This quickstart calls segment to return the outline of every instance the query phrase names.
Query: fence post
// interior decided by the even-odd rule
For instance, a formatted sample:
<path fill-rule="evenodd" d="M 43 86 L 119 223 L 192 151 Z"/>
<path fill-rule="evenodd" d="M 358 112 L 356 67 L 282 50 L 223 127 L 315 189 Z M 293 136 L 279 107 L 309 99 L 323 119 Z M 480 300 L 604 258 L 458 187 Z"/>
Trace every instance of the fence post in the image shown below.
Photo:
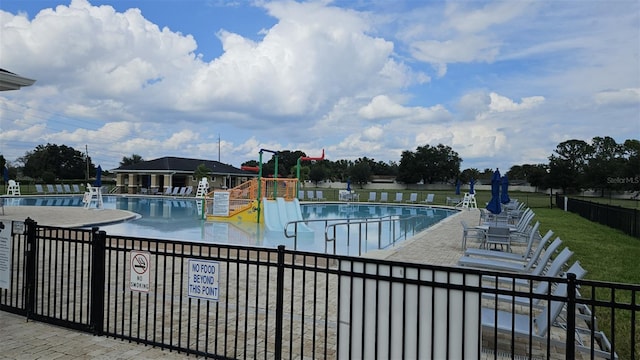
<path fill-rule="evenodd" d="M 284 255 L 285 245 L 278 245 L 277 268 L 277 278 L 276 301 L 276 317 L 275 336 L 274 359 L 281 360 L 282 356 L 282 347 L 283 325 L 283 315 L 284 311 L 283 307 L 284 295 Z"/>
<path fill-rule="evenodd" d="M 104 330 L 104 298 L 105 276 L 105 255 L 106 231 L 98 231 L 97 226 L 92 229 L 92 239 L 91 237 L 92 251 L 91 286 L 90 293 L 91 302 L 90 323 L 91 327 L 95 335 L 102 335 Z"/>
<path fill-rule="evenodd" d="M 27 244 L 25 254 L 25 281 L 24 302 L 27 319 L 31 318 L 35 312 L 36 304 L 36 281 L 37 257 L 37 223 L 29 217 L 25 221 Z"/>
<path fill-rule="evenodd" d="M 572 273 L 567 273 L 567 291 L 568 289 L 566 307 L 567 305 L 566 332 L 567 339 L 566 342 L 566 359 L 575 359 L 575 342 L 576 322 L 575 318 L 576 306 L 576 275 Z"/>

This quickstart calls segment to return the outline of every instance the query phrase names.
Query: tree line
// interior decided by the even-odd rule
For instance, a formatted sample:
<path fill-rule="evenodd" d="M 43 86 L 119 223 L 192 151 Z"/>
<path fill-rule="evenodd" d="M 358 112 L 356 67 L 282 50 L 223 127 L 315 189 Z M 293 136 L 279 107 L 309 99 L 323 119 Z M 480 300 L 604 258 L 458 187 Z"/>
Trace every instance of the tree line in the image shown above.
<path fill-rule="evenodd" d="M 511 181 L 523 181 L 542 189 L 557 188 L 566 193 L 595 188 L 601 192 L 616 190 L 640 191 L 640 140 L 630 139 L 618 144 L 612 137 L 595 137 L 589 142 L 573 139 L 559 143 L 548 159 L 549 163 L 514 165 L 505 173 Z M 399 162 L 391 161 L 385 162 L 366 157 L 362 157 L 355 160 L 332 160 L 300 161 L 300 180 L 309 180 L 317 183 L 326 180 L 346 182 L 350 181 L 355 185 L 363 186 L 376 178 L 388 178 L 407 184 L 454 183 L 458 181 L 466 183 L 472 179 L 489 181 L 494 169 L 481 170 L 474 168 L 460 169 L 463 159 L 451 147 L 441 144 L 435 146 L 427 145 L 417 147 L 415 151 L 403 151 Z M 65 145 L 47 144 L 37 146 L 33 151 L 29 151 L 12 166 L 0 154 L 0 167 L 8 166 L 10 178 L 15 178 L 19 174 L 49 183 L 59 180 L 80 180 L 95 176 L 96 168 L 88 155 Z M 284 150 L 277 153 L 277 174 L 281 177 L 295 177 L 298 172 L 298 159 L 308 156 L 302 150 Z M 276 158 L 272 155 L 263 165 L 263 177 L 276 175 Z M 133 154 L 122 158 L 120 167 L 145 161 L 140 155 Z M 258 160 L 248 160 L 242 166 L 258 166 Z M 196 171 L 200 178 L 208 169 L 199 167 Z"/>

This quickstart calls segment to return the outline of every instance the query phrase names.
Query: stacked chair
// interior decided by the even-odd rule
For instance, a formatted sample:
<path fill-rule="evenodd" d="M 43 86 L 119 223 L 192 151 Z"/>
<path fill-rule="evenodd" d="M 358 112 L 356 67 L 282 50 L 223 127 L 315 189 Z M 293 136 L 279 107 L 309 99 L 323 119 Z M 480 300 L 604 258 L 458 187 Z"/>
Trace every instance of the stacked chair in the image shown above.
<path fill-rule="evenodd" d="M 569 267 L 569 261 L 574 253 L 567 247 L 562 248 L 562 240 L 558 237 L 551 241 L 554 234 L 550 229 L 543 237 L 539 234 L 540 222 L 531 223 L 535 215 L 532 210 L 520 204 L 514 205 L 505 216 L 497 217 L 482 213 L 479 227 L 470 227 L 462 221 L 463 237 L 462 246 L 464 253 L 458 261 L 458 266 L 494 272 L 494 275 L 482 275 L 482 288 L 487 290 L 482 293 L 483 305 L 480 316 L 482 329 L 492 334 L 502 333 L 515 338 L 531 339 L 539 342 L 561 347 L 567 343 L 552 337 L 549 333 L 553 327 L 564 328 L 566 315 L 564 300 L 548 300 L 541 297 L 551 295 L 557 298 L 567 298 L 567 282 L 555 282 L 554 278 L 566 277 L 567 272 L 575 274 L 577 279 L 582 279 L 587 272 L 577 260 Z M 588 305 L 576 304 L 577 313 L 575 318 L 584 320 L 588 328 L 577 327 L 575 349 L 600 358 L 617 358 L 616 354 L 610 352 L 611 344 L 603 332 L 598 329 L 597 320 Z M 497 272 L 504 272 L 528 275 L 526 279 L 502 275 Z M 581 335 L 598 343 L 591 346 L 585 346 Z M 546 277 L 544 281 L 528 280 L 532 277 Z M 502 234 L 503 239 L 493 238 L 494 232 Z M 467 248 L 467 244 L 474 243 L 479 246 Z M 519 295 L 508 294 L 511 292 L 519 292 Z M 532 296 L 520 296 L 523 292 Z M 473 238 L 476 242 L 466 242 Z"/>

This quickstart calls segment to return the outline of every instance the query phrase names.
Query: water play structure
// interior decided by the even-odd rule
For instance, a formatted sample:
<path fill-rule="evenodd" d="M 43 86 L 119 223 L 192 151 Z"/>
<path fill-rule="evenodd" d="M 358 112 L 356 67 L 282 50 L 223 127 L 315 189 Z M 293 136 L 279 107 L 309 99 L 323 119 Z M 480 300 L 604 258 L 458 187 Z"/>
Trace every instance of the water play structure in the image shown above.
<path fill-rule="evenodd" d="M 283 231 L 288 222 L 303 220 L 299 202 L 297 196 L 299 188 L 300 166 L 301 162 L 306 160 L 313 161 L 324 159 L 324 149 L 321 157 L 300 157 L 297 162 L 296 178 L 278 178 L 278 152 L 262 148 L 259 153 L 259 167 L 242 166 L 243 170 L 258 172 L 258 177 L 229 190 L 216 190 L 209 193 L 204 197 L 207 220 L 238 222 L 251 222 L 264 224 L 266 229 L 270 231 Z M 275 172 L 272 178 L 266 178 L 262 176 L 262 158 L 264 151 L 273 154 L 275 161 Z M 304 226 L 299 226 L 297 231 L 312 231 Z"/>

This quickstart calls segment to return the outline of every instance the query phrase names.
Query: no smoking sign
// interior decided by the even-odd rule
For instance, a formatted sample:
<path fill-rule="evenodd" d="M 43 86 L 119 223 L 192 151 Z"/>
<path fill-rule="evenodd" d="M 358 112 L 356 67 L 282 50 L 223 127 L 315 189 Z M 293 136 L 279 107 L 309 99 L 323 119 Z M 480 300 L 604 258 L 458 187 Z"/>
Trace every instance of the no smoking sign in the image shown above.
<path fill-rule="evenodd" d="M 141 292 L 149 292 L 150 286 L 150 269 L 151 265 L 150 260 L 150 252 L 134 251 L 130 251 L 130 290 Z"/>

